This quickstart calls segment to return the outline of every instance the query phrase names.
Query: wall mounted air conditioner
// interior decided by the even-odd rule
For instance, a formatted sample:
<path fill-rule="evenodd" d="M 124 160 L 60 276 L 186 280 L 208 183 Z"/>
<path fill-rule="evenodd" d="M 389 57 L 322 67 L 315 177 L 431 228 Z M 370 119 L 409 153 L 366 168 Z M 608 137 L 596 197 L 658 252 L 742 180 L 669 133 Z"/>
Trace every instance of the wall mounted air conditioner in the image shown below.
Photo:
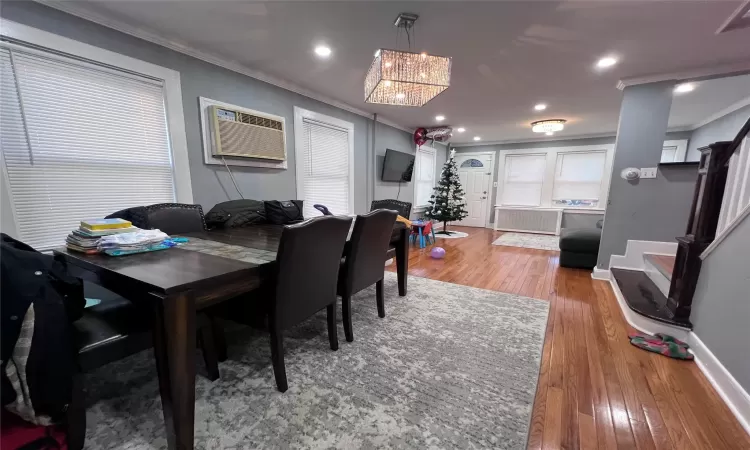
<path fill-rule="evenodd" d="M 511 207 L 495 206 L 494 227 L 495 230 L 537 233 L 546 234 L 559 235 L 561 226 L 562 216 L 563 210 L 558 208 L 516 207 Z"/>
<path fill-rule="evenodd" d="M 209 107 L 210 118 L 214 143 L 212 151 L 212 155 L 216 157 L 253 158 L 264 160 L 285 161 L 287 157 L 286 152 L 284 122 L 271 116 L 253 114 L 214 105 Z"/>

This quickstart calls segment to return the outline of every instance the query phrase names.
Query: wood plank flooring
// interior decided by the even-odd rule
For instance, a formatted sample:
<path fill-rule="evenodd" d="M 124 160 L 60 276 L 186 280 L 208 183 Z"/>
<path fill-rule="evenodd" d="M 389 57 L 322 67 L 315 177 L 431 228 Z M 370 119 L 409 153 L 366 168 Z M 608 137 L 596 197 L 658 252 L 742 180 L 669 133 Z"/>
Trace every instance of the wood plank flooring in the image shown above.
<path fill-rule="evenodd" d="M 469 233 L 469 237 L 458 239 L 437 239 L 437 244 L 446 249 L 447 255 L 443 260 L 430 259 L 429 250 L 413 247 L 410 252 L 409 271 L 410 275 L 548 300 L 551 308 L 543 351 L 539 382 L 533 409 L 528 445 L 528 449 L 594 449 L 750 449 L 750 439 L 694 363 L 674 360 L 638 349 L 630 345 L 627 336 L 632 330 L 624 319 L 608 282 L 590 279 L 590 271 L 559 268 L 559 252 L 491 245 L 502 233 L 486 229 L 454 227 Z"/>

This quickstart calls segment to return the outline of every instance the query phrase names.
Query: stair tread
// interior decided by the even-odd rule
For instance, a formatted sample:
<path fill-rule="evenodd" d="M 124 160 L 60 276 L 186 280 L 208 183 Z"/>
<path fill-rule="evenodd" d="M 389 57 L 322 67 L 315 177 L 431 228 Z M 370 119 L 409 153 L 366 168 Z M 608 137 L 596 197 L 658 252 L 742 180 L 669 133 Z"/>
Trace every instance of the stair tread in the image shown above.
<path fill-rule="evenodd" d="M 644 316 L 667 324 L 692 329 L 692 324 L 688 321 L 678 321 L 674 319 L 672 314 L 667 307 L 667 298 L 659 289 L 653 281 L 642 271 L 616 268 L 612 268 L 611 272 L 628 306 L 634 311 Z"/>
<path fill-rule="evenodd" d="M 663 275 L 668 279 L 671 280 L 672 275 L 675 262 L 675 258 L 674 256 L 655 254 L 648 253 L 644 253 L 644 259 L 649 262 Z"/>

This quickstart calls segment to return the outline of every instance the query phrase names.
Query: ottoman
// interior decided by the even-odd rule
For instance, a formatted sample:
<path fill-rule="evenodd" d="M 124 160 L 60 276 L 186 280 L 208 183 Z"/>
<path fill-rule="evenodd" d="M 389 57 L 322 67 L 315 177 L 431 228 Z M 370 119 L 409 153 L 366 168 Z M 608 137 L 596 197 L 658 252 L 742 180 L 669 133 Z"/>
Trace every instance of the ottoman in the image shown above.
<path fill-rule="evenodd" d="M 560 267 L 593 269 L 596 265 L 602 230 L 598 228 L 567 228 L 561 230 L 559 243 L 560 251 L 560 261 Z"/>

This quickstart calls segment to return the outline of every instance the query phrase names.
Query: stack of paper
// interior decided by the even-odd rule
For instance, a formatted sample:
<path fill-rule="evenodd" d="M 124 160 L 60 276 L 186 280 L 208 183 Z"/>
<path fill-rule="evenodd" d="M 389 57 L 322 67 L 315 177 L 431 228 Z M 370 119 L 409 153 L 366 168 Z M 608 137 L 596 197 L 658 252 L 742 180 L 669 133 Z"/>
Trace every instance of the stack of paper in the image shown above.
<path fill-rule="evenodd" d="M 68 249 L 89 254 L 98 253 L 98 244 L 101 237 L 111 235 L 125 233 L 129 233 L 140 230 L 139 228 L 132 226 L 131 222 L 121 219 L 91 219 L 82 221 L 80 227 L 69 234 L 66 240 L 66 244 Z"/>

